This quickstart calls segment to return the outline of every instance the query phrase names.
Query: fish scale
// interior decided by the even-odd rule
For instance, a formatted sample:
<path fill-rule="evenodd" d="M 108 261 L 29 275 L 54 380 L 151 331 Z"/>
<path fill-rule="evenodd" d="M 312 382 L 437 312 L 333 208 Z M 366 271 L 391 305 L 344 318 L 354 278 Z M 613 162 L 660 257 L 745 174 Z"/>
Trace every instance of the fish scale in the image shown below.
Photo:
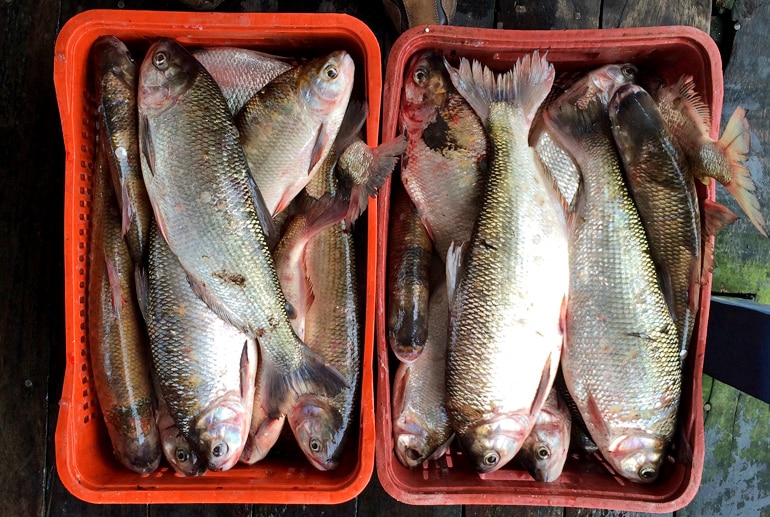
<path fill-rule="evenodd" d="M 174 40 L 162 39 L 151 47 L 141 67 L 139 97 L 139 110 L 142 171 L 159 228 L 185 270 L 195 291 L 221 317 L 251 337 L 258 338 L 262 358 L 267 364 L 262 380 L 268 413 L 273 416 L 284 415 L 297 395 L 310 392 L 337 392 L 346 384 L 340 374 L 301 342 L 290 326 L 283 296 L 254 199 L 257 194 L 233 120 L 220 89 L 198 61 Z"/>
<path fill-rule="evenodd" d="M 558 102 L 547 111 L 545 119 L 547 126 L 576 159 L 582 175 L 574 213 L 570 214 L 570 234 L 571 280 L 566 322 L 566 340 L 562 358 L 562 368 L 566 384 L 584 419 L 591 436 L 604 456 L 621 475 L 635 481 L 648 482 L 656 479 L 668 443 L 674 433 L 681 389 L 681 376 L 677 330 L 661 291 L 644 229 L 633 201 L 626 187 L 610 131 L 609 118 L 605 107 L 595 99 L 583 111 L 568 102 Z"/>

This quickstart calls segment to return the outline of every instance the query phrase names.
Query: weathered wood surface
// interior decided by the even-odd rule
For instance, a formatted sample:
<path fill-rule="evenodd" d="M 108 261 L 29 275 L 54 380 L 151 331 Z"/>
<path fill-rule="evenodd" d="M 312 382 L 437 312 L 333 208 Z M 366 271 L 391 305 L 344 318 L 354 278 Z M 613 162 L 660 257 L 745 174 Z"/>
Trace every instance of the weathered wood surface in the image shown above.
<path fill-rule="evenodd" d="M 733 18 L 739 29 L 735 35 L 732 54 L 725 72 L 725 89 L 722 119 L 724 126 L 736 107 L 740 106 L 747 109 L 752 136 L 750 157 L 747 164 L 757 187 L 756 193 L 766 219 L 770 219 L 770 99 L 767 86 L 770 50 L 770 2 L 754 0 L 737 0 L 734 5 Z M 716 240 L 715 260 L 716 264 L 713 276 L 713 290 L 719 292 L 755 293 L 758 302 L 770 305 L 770 240 L 760 235 L 721 185 L 717 185 L 717 201 L 726 205 L 740 217 L 736 223 L 720 232 Z"/>
<path fill-rule="evenodd" d="M 81 0 L 74 2 L 54 0 L 0 1 L 0 238 L 0 262 L 4 267 L 0 280 L 0 362 L 4 374 L 0 382 L 0 412 L 4 417 L 0 440 L 4 447 L 4 467 L 0 473 L 0 515 L 111 516 L 189 515 L 226 516 L 330 515 L 479 516 L 514 515 L 633 515 L 626 513 L 574 509 L 478 506 L 415 507 L 397 503 L 386 494 L 375 478 L 357 499 L 337 506 L 237 505 L 92 505 L 79 501 L 66 491 L 55 472 L 53 441 L 63 375 L 64 360 L 62 230 L 64 153 L 52 81 L 53 46 L 58 29 L 77 12 L 90 8 L 184 10 L 176 0 Z M 706 429 L 707 451 L 703 484 L 694 502 L 680 513 L 684 515 L 770 515 L 768 406 L 719 383 L 709 383 Z M 625 9 L 617 2 L 552 0 L 544 2 L 499 0 L 498 18 L 504 27 L 554 29 L 685 23 L 707 29 L 710 7 L 701 0 L 690 2 L 627 2 Z M 770 21 L 768 2 L 737 2 L 735 17 L 741 25 L 726 76 L 725 115 L 739 102 L 751 110 L 754 154 L 750 163 L 766 205 L 770 193 L 762 144 L 769 139 L 768 102 L 764 92 L 768 68 L 767 33 Z M 396 36 L 378 1 L 225 0 L 220 11 L 292 11 L 315 10 L 346 12 L 367 22 L 380 40 L 384 56 Z M 769 258 L 768 241 L 760 240 L 748 223 L 739 223 L 718 239 L 718 262 L 728 249 L 758 269 L 746 288 L 728 288 L 769 293 L 770 279 L 761 276 L 761 260 Z M 728 278 L 717 271 L 715 280 Z"/>

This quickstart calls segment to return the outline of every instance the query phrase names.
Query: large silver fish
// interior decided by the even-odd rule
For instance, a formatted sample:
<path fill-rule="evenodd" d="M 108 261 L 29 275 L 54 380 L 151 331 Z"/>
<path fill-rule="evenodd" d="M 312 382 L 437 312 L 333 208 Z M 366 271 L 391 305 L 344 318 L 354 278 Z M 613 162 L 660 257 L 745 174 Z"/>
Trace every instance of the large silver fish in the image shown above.
<path fill-rule="evenodd" d="M 152 358 L 162 396 L 172 419 L 211 471 L 228 470 L 236 463 L 241 454 L 251 421 L 258 358 L 256 342 L 216 315 L 190 288 L 186 273 L 159 233 L 152 227 L 148 265 L 146 320 L 151 342 Z"/>
<path fill-rule="evenodd" d="M 252 338 L 259 338 L 260 359 L 266 363 L 261 388 L 269 415 L 276 417 L 287 412 L 297 396 L 307 393 L 338 393 L 346 384 L 344 378 L 322 358 L 305 346 L 292 330 L 271 254 L 260 221 L 265 218 L 254 202 L 258 190 L 251 177 L 235 126 L 220 89 L 198 61 L 174 40 L 162 39 L 150 48 L 141 67 L 138 99 L 142 170 L 159 229 L 185 270 L 196 293 L 221 317 Z"/>
<path fill-rule="evenodd" d="M 554 76 L 553 66 L 538 53 L 522 57 L 508 73 L 497 76 L 477 62 L 461 61 L 459 71 L 449 67 L 452 82 L 485 123 L 492 147 L 488 180 L 471 240 L 463 245 L 462 252 L 452 247 L 447 262 L 450 316 L 449 342 L 447 360 L 447 406 L 454 431 L 477 469 L 483 473 L 497 470 L 513 458 L 528 435 L 549 392 L 558 367 L 563 338 L 561 321 L 568 285 L 569 269 L 565 220 L 554 183 L 545 173 L 528 141 L 530 126 L 539 106 L 550 90 Z"/>
<path fill-rule="evenodd" d="M 566 384 L 582 415 L 591 436 L 604 457 L 620 475 L 635 482 L 651 482 L 656 479 L 675 429 L 681 391 L 681 375 L 678 332 L 661 289 L 645 232 L 634 203 L 627 190 L 612 137 L 606 104 L 596 96 L 592 99 L 582 97 L 580 104 L 568 97 L 551 105 L 544 116 L 547 127 L 572 156 L 580 168 L 582 180 L 570 218 L 570 245 L 571 271 L 566 323 L 566 341 L 562 357 L 562 368 Z"/>

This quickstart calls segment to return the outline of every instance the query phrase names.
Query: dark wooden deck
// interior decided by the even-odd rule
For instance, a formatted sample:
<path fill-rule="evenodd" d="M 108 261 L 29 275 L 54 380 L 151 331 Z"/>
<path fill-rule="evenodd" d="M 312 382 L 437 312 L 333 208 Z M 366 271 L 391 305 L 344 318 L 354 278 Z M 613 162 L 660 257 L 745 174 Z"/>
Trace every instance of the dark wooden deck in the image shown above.
<path fill-rule="evenodd" d="M 334 507 L 270 505 L 95 506 L 81 502 L 67 492 L 56 474 L 53 441 L 64 368 L 63 224 L 64 151 L 52 80 L 53 50 L 58 30 L 72 15 L 91 8 L 184 10 L 176 0 L 1 0 L 0 5 L 0 262 L 4 271 L 0 276 L 0 415 L 4 418 L 0 430 L 4 466 L 0 472 L 0 515 L 253 516 L 337 515 L 474 516 L 580 516 L 615 515 L 619 513 L 576 509 L 480 506 L 412 507 L 395 502 L 381 488 L 375 476 L 364 492 L 354 500 Z M 724 120 L 739 103 L 750 110 L 754 147 L 750 167 L 759 181 L 758 190 L 766 216 L 770 213 L 770 100 L 766 83 L 770 65 L 770 0 L 715 0 L 700 0 L 629 2 L 625 0 L 498 0 L 495 16 L 478 7 L 495 3 L 459 0 L 457 19 L 466 24 L 485 24 L 500 28 L 559 29 L 687 24 L 709 31 L 724 48 L 725 78 Z M 770 516 L 770 410 L 766 404 L 708 377 L 703 381 L 706 425 L 706 460 L 702 486 L 694 501 L 676 515 Z M 740 222 L 718 238 L 715 290 L 756 293 L 759 301 L 770 304 L 770 241 L 761 238 L 748 223 Z M 385 55 L 396 34 L 385 15 L 380 0 L 327 0 L 319 3 L 302 0 L 225 0 L 219 11 L 339 11 L 359 17 L 373 28 Z M 731 204 L 721 190 L 718 200 Z M 740 343 L 735 344 L 735 354 L 741 353 Z M 732 9 L 720 14 L 719 6 Z"/>

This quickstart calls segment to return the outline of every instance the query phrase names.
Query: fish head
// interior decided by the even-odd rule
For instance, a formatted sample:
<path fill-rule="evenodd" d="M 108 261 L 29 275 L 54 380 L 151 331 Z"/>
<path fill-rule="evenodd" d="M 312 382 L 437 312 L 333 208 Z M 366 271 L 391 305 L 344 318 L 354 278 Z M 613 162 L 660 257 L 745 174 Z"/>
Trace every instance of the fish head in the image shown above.
<path fill-rule="evenodd" d="M 590 102 L 598 97 L 606 108 L 615 91 L 622 85 L 635 82 L 638 75 L 638 70 L 633 64 L 610 64 L 593 70 L 567 90 L 558 100 L 558 102 L 567 102 L 574 105 L 580 109 L 585 109 Z"/>
<path fill-rule="evenodd" d="M 518 452 L 529 433 L 534 421 L 531 417 L 519 414 L 502 414 L 486 419 L 471 427 L 463 434 L 458 436 L 462 448 L 470 456 L 471 461 L 479 472 L 484 474 L 494 472 L 509 462 Z"/>
<path fill-rule="evenodd" d="M 571 428 L 571 421 L 562 414 L 543 409 L 538 417 L 532 430 L 525 440 L 519 455 L 522 462 L 535 480 L 543 482 L 551 482 L 557 479 L 561 473 L 568 454 Z"/>
<path fill-rule="evenodd" d="M 159 40 L 150 47 L 140 67 L 140 79 L 137 97 L 139 108 L 146 112 L 159 113 L 174 105 L 176 101 L 193 83 L 195 79 L 203 68 L 195 58 L 177 42 L 171 39 L 165 38 Z"/>
<path fill-rule="evenodd" d="M 347 52 L 340 50 L 323 57 L 308 62 L 298 75 L 297 79 L 301 98 L 310 111 L 324 120 L 333 113 L 338 113 L 341 120 L 351 94 L 355 72 L 355 65 L 353 59 Z"/>
<path fill-rule="evenodd" d="M 343 419 L 338 410 L 331 405 L 322 397 L 311 395 L 305 395 L 298 398 L 294 406 L 288 415 L 289 424 L 301 449 L 309 461 L 318 469 L 324 471 L 334 469 L 338 465 L 343 448 Z"/>
<path fill-rule="evenodd" d="M 608 448 L 608 453 L 605 457 L 619 474 L 626 478 L 639 483 L 651 483 L 657 479 L 661 465 L 666 453 L 667 441 L 664 437 L 653 434 L 639 432 L 635 434 L 626 434 L 618 437 L 611 442 Z"/>
<path fill-rule="evenodd" d="M 98 38 L 94 43 L 92 47 L 92 56 L 100 77 L 103 77 L 109 74 L 119 78 L 126 84 L 135 84 L 135 74 L 136 66 L 133 58 L 128 48 L 121 40 L 114 36 L 110 35 L 106 35 Z"/>
<path fill-rule="evenodd" d="M 433 120 L 439 108 L 445 104 L 449 94 L 453 87 L 440 56 L 433 51 L 424 51 L 413 56 L 407 68 L 404 78 L 404 84 L 401 102 L 401 115 L 402 123 L 407 127 L 425 127 Z"/>
<path fill-rule="evenodd" d="M 173 427 L 161 432 L 161 442 L 164 452 L 165 457 L 175 471 L 183 476 L 199 476 L 204 474 L 207 469 L 206 464 L 201 457 L 197 454 L 183 434 L 175 427 Z"/>
<path fill-rule="evenodd" d="M 118 460 L 126 467 L 132 471 L 141 474 L 148 474 L 156 470 L 160 462 L 161 452 L 160 436 L 151 402 L 146 398 L 136 406 L 121 406 L 117 405 L 105 411 L 104 418 L 111 437 L 117 431 L 123 438 L 116 440 L 112 440 L 114 453 Z"/>
<path fill-rule="evenodd" d="M 431 456 L 435 447 L 430 435 L 427 424 L 417 415 L 410 412 L 403 412 L 395 422 L 393 432 L 395 440 L 394 450 L 401 463 L 412 468 L 418 467 Z"/>
<path fill-rule="evenodd" d="M 239 399 L 235 400 L 224 398 L 224 400 L 216 400 L 205 409 L 192 428 L 191 442 L 197 449 L 199 453 L 207 463 L 208 469 L 214 471 L 224 471 L 232 467 L 238 460 L 243 449 L 250 425 L 250 414 Z"/>

